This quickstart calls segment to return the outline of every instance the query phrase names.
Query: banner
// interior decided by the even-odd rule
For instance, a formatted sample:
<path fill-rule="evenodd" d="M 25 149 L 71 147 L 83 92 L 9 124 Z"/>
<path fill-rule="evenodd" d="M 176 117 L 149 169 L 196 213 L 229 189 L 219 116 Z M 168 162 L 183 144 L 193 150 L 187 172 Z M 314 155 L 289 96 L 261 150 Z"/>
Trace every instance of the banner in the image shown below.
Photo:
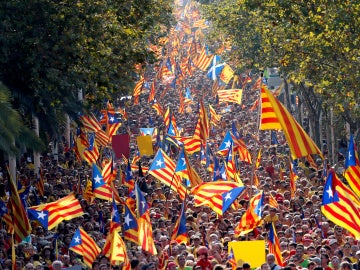
<path fill-rule="evenodd" d="M 262 263 L 266 262 L 265 244 L 265 240 L 258 240 L 254 241 L 246 241 L 228 242 L 229 251 L 232 247 L 234 254 L 235 260 L 238 264 L 240 267 L 245 262 L 250 264 L 252 270 L 253 269 L 254 269 L 261 266 Z"/>
<path fill-rule="evenodd" d="M 150 135 L 145 135 L 147 136 L 137 136 L 136 138 L 139 151 L 141 156 L 152 156 L 154 153 L 153 154 L 152 138 Z"/>
<path fill-rule="evenodd" d="M 122 158 L 122 154 L 123 155 L 128 159 L 130 155 L 130 144 L 129 146 L 130 140 L 130 136 L 127 134 L 119 134 L 117 135 L 113 135 L 112 138 L 112 147 L 116 157 L 116 159 L 118 159 Z"/>

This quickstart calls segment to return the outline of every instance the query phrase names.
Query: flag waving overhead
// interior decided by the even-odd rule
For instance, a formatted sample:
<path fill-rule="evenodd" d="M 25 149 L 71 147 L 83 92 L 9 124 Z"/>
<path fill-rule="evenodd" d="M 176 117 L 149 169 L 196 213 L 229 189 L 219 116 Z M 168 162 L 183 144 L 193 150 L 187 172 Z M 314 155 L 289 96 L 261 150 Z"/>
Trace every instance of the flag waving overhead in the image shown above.
<path fill-rule="evenodd" d="M 357 151 L 353 136 L 351 134 L 345 164 L 345 171 L 344 175 L 351 188 L 358 197 L 360 197 L 360 165 L 359 160 L 357 155 Z"/>
<path fill-rule="evenodd" d="M 71 194 L 58 200 L 47 204 L 43 204 L 36 206 L 31 207 L 28 209 L 36 210 L 39 214 L 42 210 L 44 214 L 48 213 L 48 231 L 55 227 L 64 220 L 70 220 L 76 217 L 82 216 L 84 213 L 81 205 L 78 199 L 76 199 L 74 194 Z"/>
<path fill-rule="evenodd" d="M 172 237 L 172 240 L 176 240 L 179 244 L 183 244 L 181 243 L 187 244 L 188 240 L 188 238 L 186 226 L 186 222 L 185 205 L 185 199 L 182 204 L 181 212 L 179 217 L 175 225 L 174 230 Z"/>
<path fill-rule="evenodd" d="M 136 198 L 137 212 L 138 217 L 139 217 L 143 216 L 149 207 L 144 196 L 141 191 L 136 182 L 135 184 L 135 194 Z"/>
<path fill-rule="evenodd" d="M 124 242 L 117 231 L 113 231 L 108 234 L 105 244 L 103 248 L 103 254 L 110 259 L 111 265 L 116 265 L 118 261 L 119 262 L 123 262 L 125 263 L 122 269 L 131 269 L 131 267 L 129 264 L 129 260 L 127 256 L 126 246 Z M 129 268 L 125 268 L 125 264 L 127 267 Z"/>
<path fill-rule="evenodd" d="M 356 239 L 360 239 L 360 205 L 359 201 L 354 193 L 341 182 L 337 177 L 333 169 L 332 168 L 329 172 L 325 185 L 323 194 L 321 210 L 324 215 L 330 220 L 336 224 L 344 228 L 354 235 Z"/>
<path fill-rule="evenodd" d="M 16 187 L 14 182 L 11 177 L 11 175 L 8 167 L 8 173 L 10 177 L 9 181 L 9 194 L 10 192 L 9 201 L 9 211 L 12 218 L 12 222 L 14 230 L 14 237 L 15 243 L 19 243 L 31 233 L 31 226 L 26 212 L 23 204 L 22 203 Z"/>
<path fill-rule="evenodd" d="M 262 85 L 261 92 L 262 111 L 261 116 L 261 122 L 260 129 L 263 130 L 275 129 L 283 131 L 290 148 L 293 160 L 294 159 L 302 157 L 312 154 L 317 154 L 322 157 L 322 153 L 307 133 L 303 129 L 300 125 L 281 103 L 277 100 L 271 92 L 267 89 L 265 85 Z"/>
<path fill-rule="evenodd" d="M 238 197 L 245 189 L 245 187 L 236 187 L 222 194 L 223 204 L 222 213 L 224 214 L 227 210 L 233 203 Z"/>
<path fill-rule="evenodd" d="M 234 103 L 241 104 L 242 100 L 242 89 L 227 89 L 225 90 L 218 90 L 217 93 L 220 104 L 222 102 L 230 102 Z"/>
<path fill-rule="evenodd" d="M 137 220 L 135 215 L 131 210 L 129 205 L 128 205 L 130 199 L 127 199 L 125 205 L 124 224 L 124 234 L 125 240 L 131 241 L 137 245 L 138 245 L 139 241 L 138 240 L 138 225 Z"/>
<path fill-rule="evenodd" d="M 84 262 L 90 269 L 92 268 L 92 264 L 96 258 L 100 253 L 101 250 L 96 243 L 89 235 L 88 233 L 81 228 L 78 228 L 76 232 L 74 234 L 70 244 L 69 249 L 82 256 L 83 256 Z"/>
<path fill-rule="evenodd" d="M 175 169 L 175 173 L 184 178 L 189 180 L 192 187 L 196 186 L 202 182 L 202 180 L 200 177 L 190 164 L 187 154 L 184 148 L 180 153 L 179 160 L 178 159 L 177 165 Z"/>
<path fill-rule="evenodd" d="M 88 139 L 89 147 L 84 150 L 83 155 L 84 160 L 88 162 L 89 165 L 93 164 L 94 162 L 95 164 L 98 159 L 100 154 L 95 140 L 95 133 L 91 132 L 92 133 L 88 133 Z"/>
<path fill-rule="evenodd" d="M 254 229 L 262 224 L 262 212 L 264 204 L 264 193 L 261 191 L 255 195 L 251 198 L 249 207 L 242 217 L 238 225 L 235 229 L 234 231 L 236 236 L 241 236 L 246 234 L 250 232 Z"/>
<path fill-rule="evenodd" d="M 241 187 L 242 185 L 238 183 L 234 182 L 224 181 L 219 181 L 215 182 L 209 182 L 203 183 L 193 188 L 191 192 L 194 196 L 195 206 L 207 205 L 214 211 L 219 215 L 222 215 L 223 207 L 224 200 L 223 199 L 222 194 L 231 190 L 237 187 Z"/>
<path fill-rule="evenodd" d="M 104 180 L 101 172 L 97 165 L 93 163 L 92 168 L 92 180 L 93 178 L 92 185 L 93 192 L 95 196 L 95 197 L 106 200 L 111 200 L 112 198 L 112 192 L 111 187 L 107 184 L 106 184 Z"/>
<path fill-rule="evenodd" d="M 200 105 L 199 116 L 197 124 L 195 128 L 194 134 L 193 137 L 195 139 L 199 139 L 205 141 L 208 139 L 210 130 L 209 129 L 209 121 L 207 112 L 204 105 L 202 101 L 201 100 Z"/>
<path fill-rule="evenodd" d="M 274 254 L 275 258 L 275 262 L 280 266 L 284 266 L 282 255 L 280 248 L 280 244 L 276 231 L 274 223 L 271 223 L 270 228 L 268 235 L 268 245 L 269 253 L 270 253 Z"/>
<path fill-rule="evenodd" d="M 165 154 L 163 150 L 159 148 L 156 154 L 150 167 L 148 172 L 156 178 L 179 194 L 180 198 L 184 200 L 185 194 L 185 188 L 181 182 L 181 177 L 175 174 L 175 164 L 173 160 Z"/>

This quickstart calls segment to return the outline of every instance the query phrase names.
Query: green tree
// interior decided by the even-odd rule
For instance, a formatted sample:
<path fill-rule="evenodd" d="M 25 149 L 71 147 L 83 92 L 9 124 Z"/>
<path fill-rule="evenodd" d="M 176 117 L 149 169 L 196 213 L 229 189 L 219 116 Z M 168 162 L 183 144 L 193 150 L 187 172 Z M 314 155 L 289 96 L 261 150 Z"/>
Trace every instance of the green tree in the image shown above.
<path fill-rule="evenodd" d="M 19 113 L 15 110 L 12 107 L 10 96 L 10 92 L 0 81 L 0 127 L 1 125 L 0 134 L 0 150 L 4 152 L 12 155 L 16 155 L 20 153 L 20 149 L 25 147 L 32 150 L 39 151 L 44 150 L 44 144 L 35 136 L 34 132 L 27 127 L 23 122 Z"/>
<path fill-rule="evenodd" d="M 226 0 L 224 1 L 213 1 L 203 5 L 205 16 L 213 22 L 215 35 L 220 32 L 231 39 L 234 51 L 231 56 L 236 64 L 242 69 L 246 68 L 279 67 L 281 75 L 295 86 L 295 91 L 302 91 L 301 96 L 308 96 L 314 93 L 317 100 L 324 108 L 333 107 L 336 115 L 350 124 L 353 133 L 360 125 L 360 96 L 357 85 L 360 78 L 360 71 L 356 67 L 360 64 L 359 27 L 360 3 L 353 1 L 309 1 L 301 0 L 296 2 L 279 0 L 264 1 L 244 0 Z M 303 104 L 310 104 L 304 100 Z"/>
<path fill-rule="evenodd" d="M 168 0 L 128 1 L 94 0 L 64 1 L 36 0 L 27 1 L 11 0 L 0 0 L 0 62 L 1 66 L 0 79 L 10 90 L 13 97 L 13 104 L 20 112 L 27 124 L 31 124 L 32 114 L 39 118 L 41 133 L 48 138 L 55 139 L 60 136 L 67 114 L 74 118 L 85 109 L 100 108 L 106 100 L 131 91 L 138 76 L 134 67 L 138 63 L 142 64 L 154 61 L 154 57 L 148 49 L 149 42 L 155 43 L 167 31 L 172 19 L 172 7 Z M 78 94 L 80 89 L 85 97 L 84 101 L 79 101 Z"/>

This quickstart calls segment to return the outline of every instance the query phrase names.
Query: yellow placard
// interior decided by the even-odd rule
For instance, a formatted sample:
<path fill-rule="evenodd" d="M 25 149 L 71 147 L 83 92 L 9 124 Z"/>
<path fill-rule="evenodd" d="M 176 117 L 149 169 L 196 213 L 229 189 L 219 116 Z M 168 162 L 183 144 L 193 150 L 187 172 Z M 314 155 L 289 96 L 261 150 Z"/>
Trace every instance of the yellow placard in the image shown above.
<path fill-rule="evenodd" d="M 136 137 L 138 147 L 141 156 L 150 156 L 154 154 L 153 149 L 152 141 L 152 137 L 149 135 L 145 135 L 147 136 L 140 136 Z"/>
<path fill-rule="evenodd" d="M 255 241 L 246 241 L 228 242 L 229 250 L 230 252 L 230 248 L 232 248 L 234 253 L 235 260 L 237 261 L 238 265 L 238 266 L 242 266 L 242 264 L 246 262 L 250 264 L 252 270 L 253 269 L 254 269 L 261 266 L 266 260 L 265 245 L 265 240 L 257 240 Z"/>

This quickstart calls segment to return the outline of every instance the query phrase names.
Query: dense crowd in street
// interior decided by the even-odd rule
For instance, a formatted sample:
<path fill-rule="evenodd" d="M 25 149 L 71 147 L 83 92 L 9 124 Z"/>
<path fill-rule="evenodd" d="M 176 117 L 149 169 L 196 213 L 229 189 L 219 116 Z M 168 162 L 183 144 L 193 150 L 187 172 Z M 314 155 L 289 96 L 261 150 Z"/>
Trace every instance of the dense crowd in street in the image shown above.
<path fill-rule="evenodd" d="M 140 183 L 149 207 L 155 246 L 157 250 L 157 255 L 151 255 L 132 242 L 126 241 L 127 251 L 132 269 L 145 270 L 156 269 L 175 270 L 192 269 L 211 270 L 229 269 L 290 270 L 302 269 L 315 270 L 344 270 L 359 269 L 358 265 L 360 258 L 360 243 L 347 231 L 327 220 L 320 211 L 326 177 L 323 172 L 328 170 L 331 164 L 316 156 L 312 165 L 307 159 L 299 159 L 295 167 L 297 177 L 295 189 L 291 193 L 289 168 L 288 163 L 290 151 L 281 132 L 276 133 L 278 142 L 273 145 L 269 131 L 258 131 L 258 109 L 252 110 L 254 103 L 259 97 L 259 89 L 251 87 L 258 78 L 252 75 L 252 83 L 244 84 L 242 104 L 230 103 L 216 103 L 212 93 L 213 83 L 202 71 L 198 70 L 187 80 L 187 86 L 191 89 L 194 100 L 192 104 L 187 106 L 183 114 L 178 114 L 178 90 L 171 88 L 164 92 L 167 85 L 160 85 L 163 95 L 160 100 L 164 108 L 168 106 L 175 115 L 178 127 L 184 136 L 192 136 L 199 113 L 197 102 L 203 100 L 206 105 L 212 105 L 221 117 L 221 122 L 210 129 L 209 144 L 213 153 L 216 153 L 227 131 L 236 129 L 253 157 L 254 162 L 260 148 L 262 153 L 259 166 L 255 169 L 253 164 L 237 160 L 241 180 L 246 187 L 234 204 L 224 215 L 220 216 L 207 206 L 196 207 L 191 192 L 186 198 L 186 226 L 188 242 L 179 244 L 176 240 L 172 240 L 175 224 L 180 214 L 182 201 L 177 193 L 149 174 L 141 175 L 136 171 L 132 171 L 136 182 Z M 85 214 L 71 220 L 61 222 L 55 229 L 47 231 L 36 221 L 31 221 L 32 229 L 30 237 L 16 246 L 16 269 L 51 269 L 55 270 L 77 266 L 87 269 L 81 257 L 69 249 L 74 232 L 80 226 L 92 237 L 101 249 L 104 245 L 106 236 L 109 231 L 112 208 L 112 202 L 99 199 L 89 202 L 83 195 L 88 179 L 93 178 L 91 167 L 84 161 L 77 160 L 74 151 L 64 140 L 58 143 L 56 156 L 53 148 L 41 156 L 41 167 L 44 181 L 45 193 L 39 198 L 41 203 L 53 202 L 73 192 L 80 202 Z M 167 132 L 163 117 L 156 112 L 148 101 L 148 95 L 141 94 L 139 104 L 134 105 L 132 100 L 114 101 L 115 107 L 126 107 L 127 117 L 118 133 L 130 133 L 130 161 L 137 151 L 136 136 L 140 135 L 140 128 L 157 127 L 161 136 Z M 231 265 L 229 243 L 238 241 L 267 240 L 271 222 L 275 225 L 284 265 L 275 264 L 275 256 L 267 251 L 262 265 L 252 265 L 248 261 L 238 260 L 235 265 Z M 236 235 L 235 230 L 248 207 L 251 196 L 260 191 L 264 191 L 265 201 L 262 214 L 263 222 L 254 230 L 243 236 Z M 37 179 L 32 156 L 27 152 L 18 163 L 18 182 L 25 186 L 34 186 Z M 12 261 L 11 236 L 3 223 L 0 232 L 0 269 L 12 269 Z M 124 183 L 120 173 L 126 171 L 126 164 L 119 158 L 116 162 L 117 176 L 113 182 L 120 197 L 124 202 L 129 195 L 129 187 Z M 198 153 L 190 157 L 192 167 L 196 169 L 202 180 L 208 182 L 213 180 L 213 173 L 206 170 L 200 161 Z M 114 266 L 105 255 L 99 255 L 93 263 L 92 270 L 122 269 L 122 264 Z M 8 195 L 6 166 L 2 163 L 1 184 L 0 193 L 5 202 Z M 180 149 L 167 142 L 169 155 L 176 162 Z M 31 191 L 27 197 L 28 206 L 37 205 L 36 191 Z M 154 157 L 141 157 L 142 167 L 150 167 Z M 345 157 L 339 149 L 337 168 L 341 171 Z M 117 207 L 121 217 L 122 227 L 125 221 L 124 205 L 120 203 Z M 147 80 L 153 80 L 156 72 L 149 72 Z M 323 153 L 326 160 L 327 156 L 326 145 L 323 145 Z M 271 198 L 275 198 L 276 206 L 271 202 Z M 257 175 L 258 183 L 254 182 Z"/>
<path fill-rule="evenodd" d="M 213 146 L 219 145 L 225 133 L 234 121 L 239 126 L 244 140 L 250 151 L 255 150 L 256 144 L 260 141 L 263 152 L 260 166 L 255 170 L 260 184 L 256 187 L 251 179 L 251 165 L 241 162 L 241 180 L 249 189 L 238 198 L 236 209 L 229 209 L 221 218 L 207 206 L 194 207 L 193 196 L 189 195 L 186 199 L 186 225 L 188 237 L 188 244 L 179 244 L 171 239 L 176 221 L 181 209 L 181 200 L 177 194 L 151 176 L 138 177 L 137 181 L 146 181 L 146 199 L 150 207 L 150 215 L 153 228 L 153 235 L 158 255 L 149 255 L 131 242 L 127 243 L 132 269 L 231 269 L 228 260 L 229 253 L 228 244 L 232 241 L 245 241 L 267 239 L 268 228 L 267 223 L 273 222 L 276 228 L 283 259 L 285 263 L 284 269 L 346 269 L 357 268 L 360 252 L 358 241 L 343 229 L 329 222 L 322 215 L 320 209 L 325 179 L 323 175 L 323 160 L 316 160 L 316 168 L 311 167 L 308 161 L 299 161 L 297 168 L 296 192 L 292 198 L 288 171 L 285 166 L 289 152 L 285 144 L 271 145 L 269 133 L 261 132 L 259 140 L 255 140 L 256 114 L 246 113 L 254 100 L 243 98 L 243 105 L 231 105 L 231 111 L 222 114 L 223 126 L 212 129 Z M 58 269 L 78 265 L 84 266 L 80 257 L 68 249 L 73 234 L 78 226 L 82 226 L 95 240 L 101 248 L 104 244 L 111 212 L 111 203 L 97 199 L 91 204 L 84 199 L 79 189 L 79 180 L 83 191 L 87 180 L 92 177 L 91 168 L 84 162 L 76 161 L 74 154 L 63 145 L 59 145 L 59 156 L 57 161 L 52 154 L 44 155 L 41 161 L 45 184 L 45 195 L 41 199 L 42 204 L 53 201 L 75 191 L 86 215 L 60 223 L 56 230 L 45 231 L 41 225 L 33 222 L 31 240 L 18 245 L 16 249 L 16 269 Z M 262 189 L 265 193 L 266 202 L 263 213 L 264 223 L 246 236 L 236 237 L 234 230 L 248 206 L 250 189 L 254 192 Z M 149 116 L 158 121 L 162 121 L 143 101 L 129 112 L 129 129 L 133 136 L 139 133 L 138 129 L 146 124 Z M 1 254 L 0 265 L 1 269 L 11 269 L 11 247 L 10 236 L 3 227 L 0 236 Z M 36 178 L 30 158 L 23 158 L 18 172 L 20 180 L 34 182 Z M 181 116 L 177 124 L 190 132 L 196 117 L 192 112 Z M 268 254 L 261 269 L 277 270 L 283 268 L 275 264 L 273 254 Z M 100 256 L 93 264 L 93 269 L 110 269 L 108 257 Z M 117 178 L 115 184 L 120 196 L 125 199 L 129 194 L 128 187 Z M 199 173 L 205 182 L 213 177 L 203 169 Z M 270 195 L 279 203 L 277 208 L 272 207 L 267 203 Z M 240 260 L 236 269 L 254 268 Z M 105 221 L 105 232 L 101 230 L 100 209 Z M 29 206 L 35 204 L 34 197 L 31 192 L 28 197 Z M 124 207 L 119 203 L 118 208 L 124 220 Z M 193 167 L 200 163 L 196 157 L 192 157 Z M 151 159 L 144 158 L 143 166 L 150 165 Z M 7 179 L 3 172 L 3 193 Z M 118 265 L 112 269 L 122 269 Z M 279 134 L 279 141 L 284 142 Z M 252 92 L 248 89 L 249 98 Z M 176 104 L 169 102 L 175 108 Z M 195 86 L 201 87 L 200 83 Z"/>

